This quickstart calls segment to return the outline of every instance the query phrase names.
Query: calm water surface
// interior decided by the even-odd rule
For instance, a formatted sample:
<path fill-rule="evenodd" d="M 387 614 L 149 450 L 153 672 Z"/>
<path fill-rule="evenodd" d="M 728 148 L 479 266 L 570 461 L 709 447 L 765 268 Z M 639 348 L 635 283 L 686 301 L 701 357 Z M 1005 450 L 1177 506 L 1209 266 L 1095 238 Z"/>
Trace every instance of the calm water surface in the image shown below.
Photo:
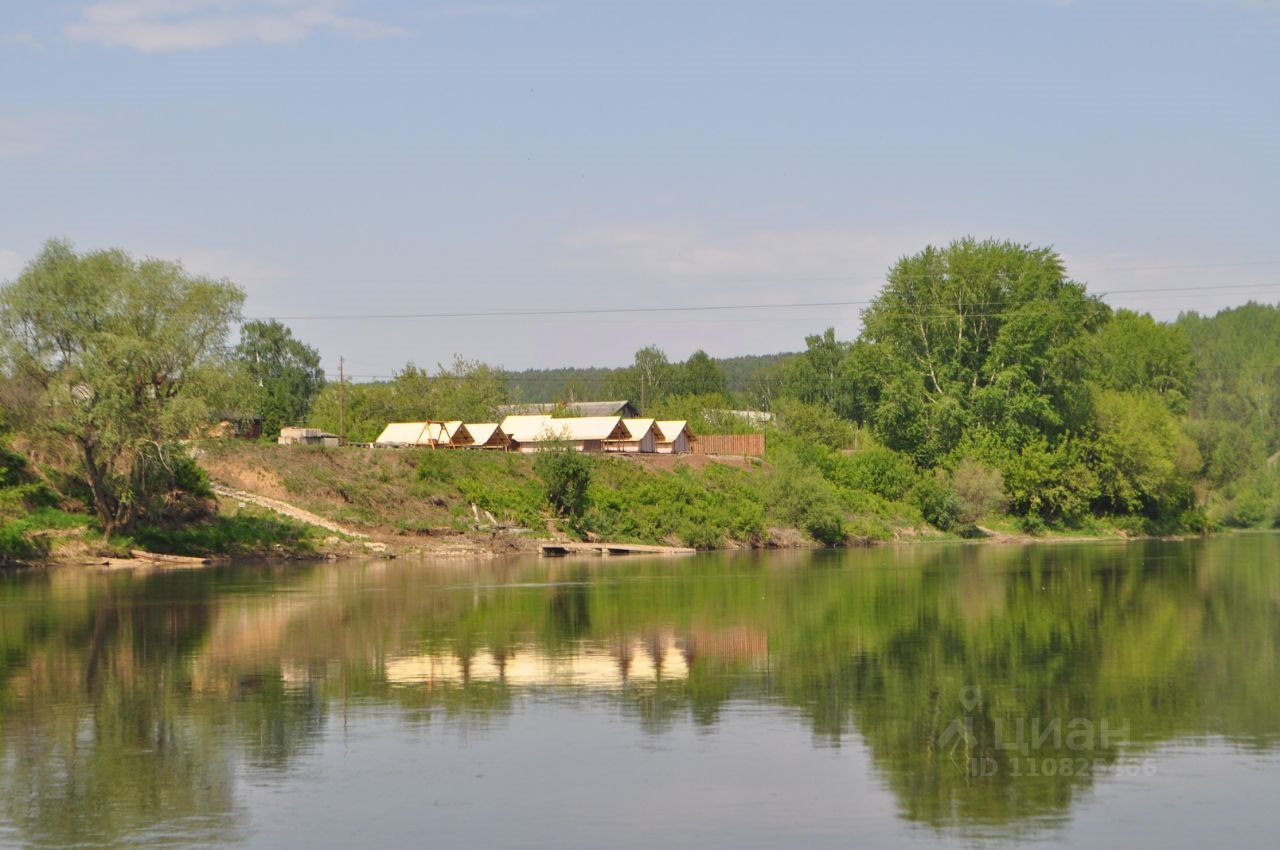
<path fill-rule="evenodd" d="M 1280 535 L 1244 535 L 1198 541 L 1007 546 L 928 546 L 822 553 L 715 556 L 669 561 L 374 562 L 303 566 L 239 565 L 197 572 L 111 574 L 72 570 L 0 576 L 0 843 L 7 846 L 494 847 L 805 847 L 990 846 L 1275 847 L 1280 830 Z"/>

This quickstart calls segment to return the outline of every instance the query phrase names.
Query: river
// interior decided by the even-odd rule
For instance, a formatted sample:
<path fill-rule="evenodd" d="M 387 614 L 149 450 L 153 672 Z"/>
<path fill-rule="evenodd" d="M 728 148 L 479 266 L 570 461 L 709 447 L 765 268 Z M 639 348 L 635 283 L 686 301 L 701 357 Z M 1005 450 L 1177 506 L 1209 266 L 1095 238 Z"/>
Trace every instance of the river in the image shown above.
<path fill-rule="evenodd" d="M 196 571 L 137 573 L 66 569 L 0 575 L 0 845 L 43 847 L 242 847 L 727 848 L 958 846 L 1274 847 L 1280 831 L 1280 534 L 1246 534 L 1194 540 L 1005 545 L 916 545 L 841 551 L 701 555 L 684 559 L 517 560 L 494 562 L 373 561 L 314 564 L 237 564 Z"/>

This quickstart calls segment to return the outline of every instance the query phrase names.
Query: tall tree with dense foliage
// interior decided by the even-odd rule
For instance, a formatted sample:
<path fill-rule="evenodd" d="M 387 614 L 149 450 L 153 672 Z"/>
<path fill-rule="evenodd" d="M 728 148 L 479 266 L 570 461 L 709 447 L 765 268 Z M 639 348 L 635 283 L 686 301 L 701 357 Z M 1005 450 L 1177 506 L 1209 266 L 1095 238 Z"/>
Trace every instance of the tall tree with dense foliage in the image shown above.
<path fill-rule="evenodd" d="M 130 529 L 155 496 L 169 488 L 185 467 L 181 441 L 208 424 L 207 397 L 226 373 L 228 332 L 238 317 L 245 293 L 232 283 L 190 275 L 179 264 L 153 259 L 138 261 L 118 249 L 77 254 L 69 243 L 51 240 L 14 282 L 0 290 L 0 352 L 7 372 L 33 385 L 35 403 L 25 414 L 24 428 L 31 434 L 72 447 L 99 521 L 106 534 Z"/>
<path fill-rule="evenodd" d="M 337 433 L 341 420 L 347 438 L 357 442 L 372 441 L 387 423 L 396 421 L 459 420 L 470 422 L 494 421 L 498 408 L 511 400 L 505 373 L 500 369 L 480 362 L 458 358 L 449 366 L 440 365 L 435 375 L 410 362 L 389 381 L 351 384 L 341 387 L 329 383 L 317 398 L 310 416 L 310 425 Z"/>
<path fill-rule="evenodd" d="M 1068 277 L 1061 259 L 1051 250 L 1001 241 L 964 239 L 942 248 L 932 247 L 899 261 L 889 272 L 887 285 L 864 313 L 862 335 L 850 354 L 851 412 L 868 423 L 885 443 L 929 466 L 956 447 L 966 432 L 988 429 L 1014 450 L 1042 436 L 1055 437 L 1083 423 L 1088 417 L 1089 394 L 1086 382 L 1094 355 L 1090 335 L 1108 319 L 1109 308 Z"/>
<path fill-rule="evenodd" d="M 680 395 L 704 395 L 723 394 L 727 392 L 727 379 L 725 371 L 704 351 L 700 349 L 689 356 L 679 369 L 677 388 Z"/>
<path fill-rule="evenodd" d="M 304 423 L 316 397 L 325 384 L 325 377 L 317 350 L 294 337 L 291 329 L 276 320 L 247 322 L 242 328 L 240 341 L 234 355 L 254 385 L 254 412 L 263 418 L 263 435 L 274 436 L 285 426 Z"/>
<path fill-rule="evenodd" d="M 611 394 L 617 398 L 631 401 L 642 413 L 656 402 L 678 391 L 680 376 L 678 368 L 671 364 L 665 352 L 655 346 L 649 345 L 635 352 L 632 365 L 621 370 L 615 374 L 610 386 Z"/>
<path fill-rule="evenodd" d="M 1157 393 L 1171 410 L 1185 412 L 1194 377 L 1195 365 L 1189 341 L 1182 326 L 1158 323 L 1149 315 L 1120 309 L 1097 333 L 1097 346 L 1100 356 L 1095 380 L 1102 386 L 1117 391 Z"/>
<path fill-rule="evenodd" d="M 850 410 L 844 378 L 845 363 L 850 349 L 849 343 L 837 340 L 834 328 L 828 327 L 824 333 L 806 336 L 806 350 L 786 361 L 783 370 L 783 388 L 787 396 L 803 402 L 822 404 L 844 415 Z"/>

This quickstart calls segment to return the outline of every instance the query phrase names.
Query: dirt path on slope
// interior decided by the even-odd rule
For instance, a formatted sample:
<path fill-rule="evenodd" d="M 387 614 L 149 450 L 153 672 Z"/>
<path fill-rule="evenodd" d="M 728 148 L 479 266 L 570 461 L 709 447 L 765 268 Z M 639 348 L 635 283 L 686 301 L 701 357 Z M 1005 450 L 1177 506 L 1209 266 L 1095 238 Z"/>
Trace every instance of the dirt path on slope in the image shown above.
<path fill-rule="evenodd" d="M 321 528 L 336 533 L 359 539 L 369 539 L 368 535 L 350 530 L 320 516 L 280 500 L 213 483 L 212 488 L 217 495 L 267 509 L 303 523 Z"/>

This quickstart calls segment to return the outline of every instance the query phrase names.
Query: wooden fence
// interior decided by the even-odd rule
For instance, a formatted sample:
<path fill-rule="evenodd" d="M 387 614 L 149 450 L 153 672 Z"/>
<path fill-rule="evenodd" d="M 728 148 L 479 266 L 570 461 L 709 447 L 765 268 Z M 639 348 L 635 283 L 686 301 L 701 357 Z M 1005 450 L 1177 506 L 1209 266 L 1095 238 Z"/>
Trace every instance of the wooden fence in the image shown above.
<path fill-rule="evenodd" d="M 691 445 L 693 454 L 753 456 L 763 457 L 765 452 L 765 435 L 761 433 L 745 434 L 698 435 Z"/>

